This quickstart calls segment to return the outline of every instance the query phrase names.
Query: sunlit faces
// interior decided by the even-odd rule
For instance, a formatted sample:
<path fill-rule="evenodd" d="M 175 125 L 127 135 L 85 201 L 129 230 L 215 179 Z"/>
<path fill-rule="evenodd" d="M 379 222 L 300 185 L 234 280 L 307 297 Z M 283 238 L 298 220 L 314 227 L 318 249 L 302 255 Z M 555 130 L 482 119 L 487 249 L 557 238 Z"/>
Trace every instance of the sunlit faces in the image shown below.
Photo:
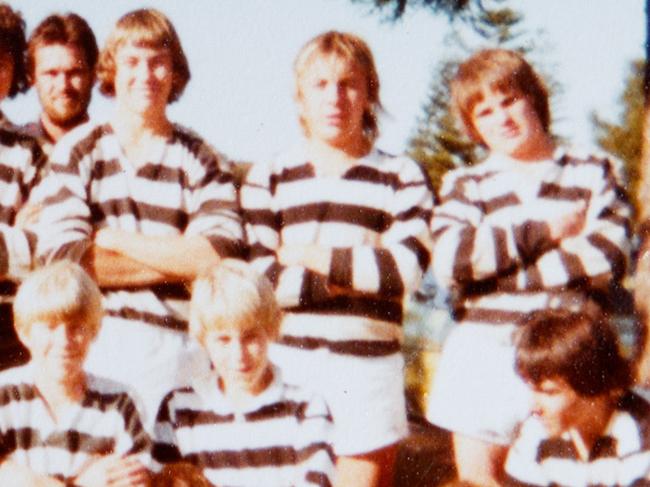
<path fill-rule="evenodd" d="M 329 144 L 343 149 L 359 143 L 363 138 L 363 116 L 369 105 L 367 89 L 367 77 L 356 63 L 346 60 L 335 54 L 328 55 L 316 55 L 307 68 L 298 78 L 298 102 L 301 117 L 309 137 L 320 139 Z"/>
<path fill-rule="evenodd" d="M 115 77 L 115 91 L 117 102 L 124 108 L 130 111 L 142 114 L 164 112 L 171 92 L 173 75 L 171 52 L 164 48 L 143 47 L 131 42 L 118 48 L 115 57 L 116 68 Z"/>
<path fill-rule="evenodd" d="M 212 363 L 224 384 L 226 390 L 241 390 L 254 395 L 264 390 L 266 373 L 270 368 L 267 355 L 267 351 L 269 339 L 265 330 L 261 327 L 253 326 L 244 328 L 230 327 L 221 329 L 217 328 L 206 332 L 203 341 Z"/>
<path fill-rule="evenodd" d="M 39 46 L 35 52 L 35 61 L 34 82 L 44 114 L 52 122 L 57 125 L 63 126 L 77 123 L 86 113 L 90 100 L 93 81 L 93 74 L 89 68 L 81 51 L 75 47 L 61 44 L 52 44 Z"/>
<path fill-rule="evenodd" d="M 558 379 L 546 379 L 540 384 L 532 386 L 534 406 L 533 413 L 539 417 L 543 423 L 550 437 L 555 437 L 572 427 L 576 426 L 594 413 L 590 409 L 593 399 L 578 395 L 565 381 Z"/>
<path fill-rule="evenodd" d="M 14 69 L 14 63 L 12 55 L 9 51 L 0 48 L 0 101 L 6 98 L 10 92 L 13 79 Z"/>
<path fill-rule="evenodd" d="M 51 322 L 39 321 L 32 324 L 19 335 L 21 339 L 30 351 L 33 361 L 40 371 L 60 380 L 78 376 L 82 369 L 92 337 L 84 327 L 83 323 L 67 323 L 60 321 Z"/>
<path fill-rule="evenodd" d="M 535 159 L 534 153 L 546 138 L 546 134 L 540 120 L 531 103 L 527 97 L 515 92 L 505 92 L 486 89 L 483 93 L 483 98 L 474 105 L 472 112 L 472 123 L 486 145 L 491 151 L 509 156 L 518 159 Z"/>

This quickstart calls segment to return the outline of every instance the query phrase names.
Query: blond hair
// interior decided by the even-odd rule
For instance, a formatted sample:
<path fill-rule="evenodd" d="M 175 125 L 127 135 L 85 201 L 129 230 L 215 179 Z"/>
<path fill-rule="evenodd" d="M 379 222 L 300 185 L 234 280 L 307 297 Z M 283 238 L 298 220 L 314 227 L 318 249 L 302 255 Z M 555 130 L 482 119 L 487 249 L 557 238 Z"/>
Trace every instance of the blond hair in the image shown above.
<path fill-rule="evenodd" d="M 41 268 L 32 272 L 23 282 L 18 289 L 13 306 L 14 321 L 17 332 L 22 335 L 28 334 L 32 325 L 37 322 L 58 323 L 62 322 L 67 325 L 81 326 L 87 336 L 94 338 L 98 333 L 102 316 L 101 294 L 97 285 L 79 265 L 70 261 L 63 260 Z"/>
<path fill-rule="evenodd" d="M 100 54 L 97 71 L 97 75 L 100 83 L 99 87 L 101 92 L 109 96 L 115 96 L 115 84 L 116 64 L 115 59 L 118 49 L 127 43 L 131 42 L 139 46 L 152 48 L 167 49 L 171 55 L 172 61 L 173 81 L 168 103 L 178 100 L 183 92 L 190 78 L 189 65 L 178 36 L 170 20 L 160 11 L 153 9 L 139 9 L 126 14 L 119 19 Z"/>
<path fill-rule="evenodd" d="M 231 329 L 245 329 L 258 326 L 264 329 L 270 339 L 276 339 L 279 332 L 281 313 L 275 297 L 273 287 L 267 278 L 257 273 L 249 264 L 237 259 L 225 259 L 211 269 L 204 275 L 196 279 L 193 285 L 190 307 L 189 333 L 201 343 L 207 333 L 214 330 Z"/>
<path fill-rule="evenodd" d="M 468 136 L 477 143 L 485 143 L 473 124 L 473 108 L 485 97 L 485 89 L 525 96 L 531 104 L 545 131 L 549 133 L 551 120 L 548 96 L 548 92 L 542 80 L 535 72 L 530 64 L 518 52 L 502 49 L 488 49 L 477 52 L 459 66 L 457 72 L 451 83 L 452 110 L 463 126 Z"/>
<path fill-rule="evenodd" d="M 302 96 L 301 87 L 301 80 L 316 57 L 334 55 L 358 67 L 365 76 L 368 105 L 364 111 L 363 118 L 363 128 L 365 137 L 372 145 L 378 136 L 379 132 L 376 112 L 381 108 L 379 93 L 380 84 L 372 53 L 369 47 L 364 40 L 353 34 L 334 31 L 328 31 L 312 39 L 302 47 L 294 63 L 294 69 L 296 81 L 296 98 L 300 100 Z M 304 131 L 309 137 L 309 132 L 306 122 L 301 115 L 300 122 Z"/>

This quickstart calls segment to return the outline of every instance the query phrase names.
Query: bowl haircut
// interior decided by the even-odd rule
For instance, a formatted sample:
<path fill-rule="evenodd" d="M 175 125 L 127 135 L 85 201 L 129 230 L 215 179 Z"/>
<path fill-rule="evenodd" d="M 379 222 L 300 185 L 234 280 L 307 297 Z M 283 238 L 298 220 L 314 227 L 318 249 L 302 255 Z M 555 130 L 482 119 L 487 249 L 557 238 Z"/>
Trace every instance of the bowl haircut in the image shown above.
<path fill-rule="evenodd" d="M 521 54 L 514 51 L 502 49 L 487 49 L 479 51 L 459 65 L 455 76 L 451 82 L 451 103 L 452 111 L 461 123 L 466 134 L 474 141 L 481 144 L 485 144 L 473 124 L 473 110 L 476 104 L 483 100 L 486 90 L 501 92 L 526 97 L 531 104 L 545 131 L 549 133 L 551 119 L 548 92 L 543 81 Z"/>
<path fill-rule="evenodd" d="M 566 309 L 546 309 L 531 313 L 520 328 L 516 338 L 516 369 L 522 378 L 534 386 L 538 386 L 546 380 L 562 380 L 581 396 L 592 397 L 617 391 L 624 391 L 631 386 L 633 375 L 631 363 L 622 354 L 616 332 L 606 317 L 595 303 L 589 303 L 577 311 Z"/>
<path fill-rule="evenodd" d="M 282 315 L 274 294 L 273 288 L 269 280 L 255 271 L 248 263 L 235 259 L 224 259 L 205 274 L 196 279 L 193 285 L 190 307 L 189 333 L 202 344 L 206 334 L 214 331 L 235 329 L 242 330 L 260 327 L 265 331 L 269 341 L 278 337 Z"/>
<path fill-rule="evenodd" d="M 368 141 L 373 144 L 379 133 L 377 118 L 377 112 L 381 107 L 379 96 L 380 83 L 371 50 L 364 40 L 353 34 L 334 31 L 328 31 L 313 38 L 304 45 L 299 52 L 294 62 L 294 70 L 296 82 L 296 96 L 298 100 L 302 99 L 301 83 L 304 76 L 309 69 L 314 60 L 318 57 L 336 56 L 361 70 L 366 79 L 366 84 L 368 103 L 363 115 L 363 124 L 364 134 Z M 305 134 L 309 136 L 309 129 L 304 119 L 300 116 L 300 122 Z"/>
<path fill-rule="evenodd" d="M 169 98 L 168 104 L 178 100 L 183 92 L 190 78 L 189 65 L 178 36 L 171 22 L 164 14 L 154 9 L 139 9 L 126 14 L 119 19 L 100 54 L 97 70 L 100 91 L 107 96 L 115 96 L 115 88 L 114 83 L 116 72 L 116 56 L 119 49 L 127 43 L 132 43 L 138 47 L 142 47 L 168 50 L 172 60 L 172 87 Z"/>
<path fill-rule="evenodd" d="M 101 294 L 97 285 L 85 271 L 77 264 L 67 260 L 63 260 L 41 268 L 32 272 L 23 282 L 18 289 L 13 305 L 14 323 L 19 336 L 28 334 L 35 323 L 45 323 L 49 325 L 57 325 L 62 322 L 66 327 L 80 327 L 86 335 L 93 339 L 98 333 L 102 317 Z"/>

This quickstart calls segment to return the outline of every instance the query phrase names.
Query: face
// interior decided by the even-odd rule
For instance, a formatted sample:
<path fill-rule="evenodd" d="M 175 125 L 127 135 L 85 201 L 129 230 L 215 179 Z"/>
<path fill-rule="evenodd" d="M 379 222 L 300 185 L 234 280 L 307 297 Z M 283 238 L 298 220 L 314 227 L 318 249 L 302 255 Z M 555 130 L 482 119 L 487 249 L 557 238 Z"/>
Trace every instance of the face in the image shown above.
<path fill-rule="evenodd" d="M 34 82 L 44 114 L 53 122 L 58 125 L 66 125 L 77 121 L 86 115 L 88 105 L 90 101 L 93 79 L 93 75 L 79 49 L 61 44 L 39 46 L 35 52 L 35 63 Z"/>
<path fill-rule="evenodd" d="M 117 49 L 115 57 L 116 68 L 115 79 L 115 92 L 118 103 L 129 111 L 141 114 L 157 114 L 165 110 L 171 92 L 173 75 L 171 55 L 167 49 L 143 47 L 130 42 Z"/>
<path fill-rule="evenodd" d="M 204 344 L 212 363 L 228 390 L 229 388 L 243 390 L 252 394 L 258 393 L 269 365 L 267 354 L 267 350 L 269 338 L 264 330 L 259 327 L 253 327 L 241 330 L 235 328 L 209 331 L 204 338 Z"/>
<path fill-rule="evenodd" d="M 0 100 L 6 99 L 11 89 L 14 71 L 14 63 L 13 58 L 10 52 L 0 48 Z"/>
<path fill-rule="evenodd" d="M 533 153 L 542 137 L 546 138 L 546 133 L 532 105 L 527 97 L 513 92 L 508 93 L 486 89 L 482 100 L 475 105 L 472 111 L 472 123 L 484 142 L 491 151 L 512 157 L 516 159 L 524 159 L 535 158 Z"/>
<path fill-rule="evenodd" d="M 27 333 L 20 336 L 22 340 L 30 351 L 33 360 L 38 366 L 40 371 L 46 371 L 51 377 L 61 380 L 78 376 L 81 371 L 91 340 L 89 335 L 80 324 L 67 324 L 63 322 L 52 322 L 40 321 L 32 324 Z"/>
<path fill-rule="evenodd" d="M 363 114 L 369 105 L 366 76 L 356 64 L 333 54 L 326 56 L 316 54 L 298 80 L 298 103 L 301 116 L 305 124 L 310 138 L 316 138 L 330 145 L 344 149 L 358 144 L 363 138 Z"/>
<path fill-rule="evenodd" d="M 577 394 L 563 379 L 546 379 L 540 384 L 532 386 L 534 406 L 533 413 L 540 417 L 550 437 L 558 436 L 563 432 L 578 425 L 584 418 L 585 414 L 590 415 L 588 408 L 591 402 L 589 398 L 585 398 Z"/>

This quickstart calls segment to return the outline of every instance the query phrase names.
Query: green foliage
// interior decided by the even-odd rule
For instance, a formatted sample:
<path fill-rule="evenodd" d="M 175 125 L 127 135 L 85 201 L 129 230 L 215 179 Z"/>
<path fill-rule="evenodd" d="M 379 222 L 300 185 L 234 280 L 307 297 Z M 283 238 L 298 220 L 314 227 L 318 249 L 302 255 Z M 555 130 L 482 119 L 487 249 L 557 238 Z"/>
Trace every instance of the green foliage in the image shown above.
<path fill-rule="evenodd" d="M 639 187 L 644 112 L 643 91 L 643 82 L 645 62 L 640 59 L 632 63 L 626 82 L 626 86 L 620 98 L 620 105 L 624 108 L 617 124 L 602 119 L 595 113 L 592 118 L 596 134 L 596 140 L 602 149 L 618 158 L 623 162 L 630 195 L 636 195 Z"/>

